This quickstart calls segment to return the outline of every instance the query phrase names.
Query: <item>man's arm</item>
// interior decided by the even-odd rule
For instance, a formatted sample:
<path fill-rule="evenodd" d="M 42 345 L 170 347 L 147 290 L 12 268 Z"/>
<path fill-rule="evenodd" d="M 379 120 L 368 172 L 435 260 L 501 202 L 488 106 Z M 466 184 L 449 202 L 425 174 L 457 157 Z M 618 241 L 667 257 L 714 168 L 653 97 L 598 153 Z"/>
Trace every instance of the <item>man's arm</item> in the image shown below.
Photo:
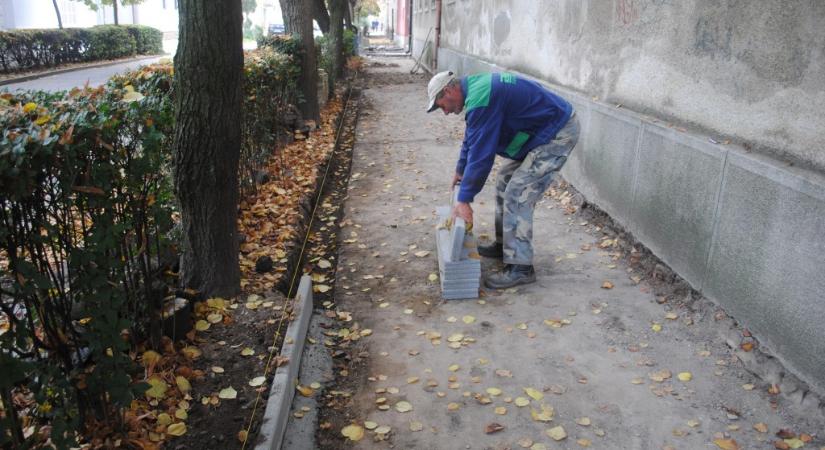
<path fill-rule="evenodd" d="M 467 114 L 467 123 L 462 151 L 466 151 L 466 163 L 464 167 L 457 201 L 464 203 L 471 203 L 476 195 L 482 188 L 492 168 L 495 158 L 497 144 L 499 140 L 502 117 L 501 111 L 494 107 L 484 107 L 475 109 Z"/>

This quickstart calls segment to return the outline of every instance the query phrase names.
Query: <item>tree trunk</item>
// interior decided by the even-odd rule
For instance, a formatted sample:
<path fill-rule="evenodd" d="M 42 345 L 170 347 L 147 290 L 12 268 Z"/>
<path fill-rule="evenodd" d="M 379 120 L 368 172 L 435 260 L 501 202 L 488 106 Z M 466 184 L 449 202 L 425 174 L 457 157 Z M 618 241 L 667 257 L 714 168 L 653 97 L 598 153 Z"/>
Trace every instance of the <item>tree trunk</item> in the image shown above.
<path fill-rule="evenodd" d="M 59 29 L 63 29 L 62 20 L 59 8 L 57 2 L 57 0 L 52 0 L 55 11 L 57 17 L 58 25 Z"/>
<path fill-rule="evenodd" d="M 175 76 L 175 117 L 176 123 L 174 153 L 175 190 L 180 204 L 183 239 L 183 252 L 181 266 L 183 286 L 199 290 L 208 296 L 232 296 L 240 291 L 239 246 L 237 227 L 239 194 L 238 171 L 241 137 L 242 74 L 243 68 L 241 2 L 236 0 L 180 0 L 179 21 L 179 42 L 174 64 Z"/>
<path fill-rule="evenodd" d="M 331 24 L 330 31 L 330 36 L 333 60 L 333 69 L 332 78 L 334 82 L 343 75 L 344 59 L 343 32 L 343 21 L 344 11 L 347 7 L 346 0 L 329 0 L 330 10 L 330 20 Z"/>
<path fill-rule="evenodd" d="M 295 35 L 301 39 L 303 47 L 300 87 L 303 98 L 303 102 L 298 105 L 305 120 L 313 120 L 319 124 L 319 111 L 317 89 L 318 80 L 316 55 L 312 28 L 312 15 L 308 13 L 312 11 L 311 0 L 280 0 L 285 26 L 286 33 Z"/>
<path fill-rule="evenodd" d="M 324 0 L 311 0 L 313 4 L 313 17 L 318 24 L 321 31 L 325 35 L 329 33 L 330 29 L 330 15 L 327 10 Z"/>
<path fill-rule="evenodd" d="M 113 0 L 113 9 L 114 23 L 115 25 L 119 25 L 118 12 L 118 4 L 117 0 Z"/>
<path fill-rule="evenodd" d="M 344 15 L 345 25 L 347 29 L 352 29 L 353 25 L 352 20 L 352 13 L 353 5 L 351 5 L 350 0 L 346 0 L 346 6 L 344 11 Z"/>

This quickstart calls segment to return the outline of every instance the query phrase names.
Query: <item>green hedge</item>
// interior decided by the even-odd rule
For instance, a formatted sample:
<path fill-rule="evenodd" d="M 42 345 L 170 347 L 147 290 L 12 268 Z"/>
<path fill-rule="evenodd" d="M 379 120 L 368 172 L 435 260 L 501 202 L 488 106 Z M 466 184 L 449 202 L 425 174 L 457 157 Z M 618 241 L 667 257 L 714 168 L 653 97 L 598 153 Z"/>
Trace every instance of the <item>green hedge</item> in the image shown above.
<path fill-rule="evenodd" d="M 164 278 L 174 260 L 176 203 L 172 193 L 172 142 L 175 135 L 173 73 L 171 65 L 157 64 L 111 79 L 103 87 L 54 93 L 42 92 L 0 93 L 0 261 L 0 394 L 7 399 L 16 394 L 27 401 L 20 414 L 28 418 L 24 425 L 7 411 L 0 415 L 0 448 L 12 447 L 13 432 L 33 425 L 35 431 L 22 448 L 40 448 L 43 432 L 58 449 L 77 447 L 76 435 L 92 424 L 114 428 L 133 397 L 142 397 L 147 387 L 144 371 L 133 361 L 160 320 L 160 301 L 174 289 L 175 279 Z M 274 153 L 277 134 L 295 96 L 299 70 L 294 57 L 266 48 L 246 54 L 244 73 L 244 103 L 241 168 L 242 182 L 251 183 L 251 175 Z"/>
<path fill-rule="evenodd" d="M 162 33 L 158 30 L 150 27 L 137 25 L 103 25 L 90 28 L 43 29 L 0 31 L 0 72 L 5 73 L 32 69 L 53 67 L 62 64 L 121 58 L 141 54 L 162 54 Z"/>

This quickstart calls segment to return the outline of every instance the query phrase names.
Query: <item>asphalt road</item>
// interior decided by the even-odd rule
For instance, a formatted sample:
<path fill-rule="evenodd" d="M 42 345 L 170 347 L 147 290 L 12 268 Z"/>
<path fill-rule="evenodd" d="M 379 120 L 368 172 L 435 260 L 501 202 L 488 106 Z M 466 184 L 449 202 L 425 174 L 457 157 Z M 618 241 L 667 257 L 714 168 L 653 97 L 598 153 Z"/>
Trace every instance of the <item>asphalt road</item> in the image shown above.
<path fill-rule="evenodd" d="M 43 90 L 52 91 L 67 90 L 77 87 L 81 87 L 87 83 L 92 86 L 96 86 L 104 83 L 113 75 L 135 69 L 141 66 L 158 62 L 160 59 L 169 57 L 164 56 L 133 61 L 102 67 L 91 68 L 47 76 L 33 80 L 1 86 L 0 90 L 7 90 L 11 91 L 24 90 Z"/>

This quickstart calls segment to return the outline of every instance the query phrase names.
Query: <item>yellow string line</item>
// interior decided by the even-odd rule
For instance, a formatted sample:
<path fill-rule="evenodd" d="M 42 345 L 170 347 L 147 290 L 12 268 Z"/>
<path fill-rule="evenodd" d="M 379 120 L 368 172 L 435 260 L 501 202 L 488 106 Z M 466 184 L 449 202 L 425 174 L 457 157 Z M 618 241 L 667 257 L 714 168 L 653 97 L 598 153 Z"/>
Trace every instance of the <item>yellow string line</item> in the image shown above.
<path fill-rule="evenodd" d="M 287 312 L 290 308 L 286 307 L 291 305 L 295 301 L 289 297 L 292 292 L 297 275 L 301 269 L 300 264 L 303 259 L 304 254 L 316 212 L 322 196 L 327 177 L 341 134 L 341 130 L 345 121 L 345 115 L 352 92 L 352 87 L 348 93 L 348 95 L 341 112 L 341 117 L 332 151 L 324 172 L 323 178 L 316 197 L 308 226 L 297 261 L 297 265 L 294 271 L 287 295 L 286 305 L 282 312 L 273 340 L 265 368 L 264 377 L 268 376 L 272 361 L 276 348 L 277 339 L 280 335 L 281 329 Z M 249 433 L 254 422 L 254 418 L 261 399 L 263 390 L 259 390 L 254 404 L 252 410 L 251 415 L 242 446 L 242 450 L 246 449 Z M 358 73 L 356 71 L 353 81 L 357 79 Z"/>

